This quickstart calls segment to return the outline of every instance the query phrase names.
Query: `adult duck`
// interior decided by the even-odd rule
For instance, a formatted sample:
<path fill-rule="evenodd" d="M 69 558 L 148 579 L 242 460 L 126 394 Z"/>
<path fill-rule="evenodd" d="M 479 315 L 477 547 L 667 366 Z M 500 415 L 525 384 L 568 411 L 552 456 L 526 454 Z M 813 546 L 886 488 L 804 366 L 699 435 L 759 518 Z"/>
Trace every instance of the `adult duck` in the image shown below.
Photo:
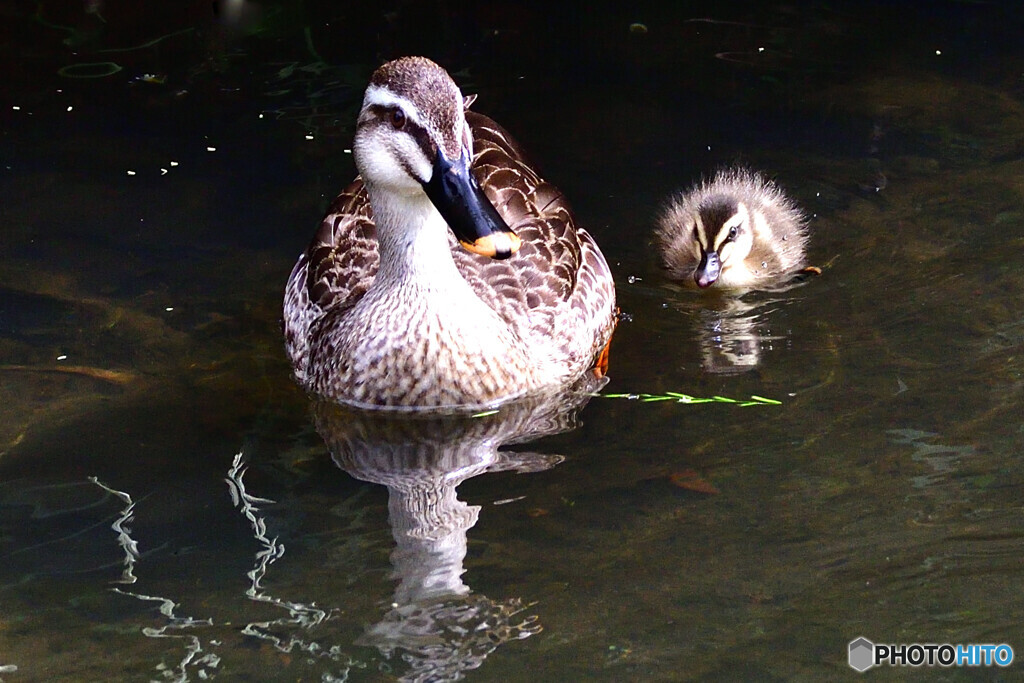
<path fill-rule="evenodd" d="M 359 177 L 334 200 L 313 240 L 293 268 L 284 296 L 284 329 L 287 351 L 297 380 L 310 391 L 352 406 L 400 410 L 481 410 L 523 396 L 566 386 L 590 370 L 603 374 L 615 318 L 615 292 L 608 264 L 590 234 L 576 225 L 564 196 L 528 165 L 510 135 L 495 122 L 467 109 L 475 97 L 464 98 L 446 71 L 425 57 L 406 57 L 384 64 L 372 75 L 357 122 L 353 151 Z"/>

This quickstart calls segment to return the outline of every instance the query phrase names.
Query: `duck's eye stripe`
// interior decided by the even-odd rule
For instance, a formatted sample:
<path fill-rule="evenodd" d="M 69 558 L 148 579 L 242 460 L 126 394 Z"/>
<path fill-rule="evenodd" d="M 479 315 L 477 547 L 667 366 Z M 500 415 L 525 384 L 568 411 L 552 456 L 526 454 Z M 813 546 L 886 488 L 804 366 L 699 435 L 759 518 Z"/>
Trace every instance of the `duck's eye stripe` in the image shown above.
<path fill-rule="evenodd" d="M 377 121 L 386 122 L 396 130 L 411 136 L 417 143 L 430 160 L 434 159 L 437 151 L 437 147 L 429 133 L 398 107 L 387 105 L 374 104 L 368 108 Z M 401 126 L 396 123 L 396 116 L 402 120 Z"/>

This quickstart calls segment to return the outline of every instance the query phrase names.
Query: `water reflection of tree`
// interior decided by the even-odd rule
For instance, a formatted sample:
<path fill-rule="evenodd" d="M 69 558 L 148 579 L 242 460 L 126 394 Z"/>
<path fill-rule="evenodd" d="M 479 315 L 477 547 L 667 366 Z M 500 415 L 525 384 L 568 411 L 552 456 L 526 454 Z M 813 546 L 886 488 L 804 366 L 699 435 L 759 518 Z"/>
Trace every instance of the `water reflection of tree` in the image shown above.
<path fill-rule="evenodd" d="M 508 641 L 526 638 L 542 630 L 537 618 L 521 614 L 528 606 L 518 597 L 499 601 L 473 592 L 462 580 L 468 530 L 475 525 L 481 508 L 457 500 L 456 487 L 467 479 L 487 472 L 506 471 L 528 472 L 546 469 L 560 463 L 561 457 L 499 449 L 505 445 L 520 443 L 576 428 L 578 411 L 602 383 L 590 378 L 567 393 L 509 405 L 492 414 L 471 417 L 437 416 L 424 418 L 369 415 L 343 409 L 324 402 L 315 407 L 315 424 L 339 467 L 358 479 L 387 486 L 389 494 L 389 519 L 396 546 L 390 557 L 397 586 L 386 613 L 357 640 L 357 644 L 374 646 L 390 660 L 401 659 L 407 668 L 401 681 L 457 680 L 465 671 L 479 667 L 490 653 Z"/>

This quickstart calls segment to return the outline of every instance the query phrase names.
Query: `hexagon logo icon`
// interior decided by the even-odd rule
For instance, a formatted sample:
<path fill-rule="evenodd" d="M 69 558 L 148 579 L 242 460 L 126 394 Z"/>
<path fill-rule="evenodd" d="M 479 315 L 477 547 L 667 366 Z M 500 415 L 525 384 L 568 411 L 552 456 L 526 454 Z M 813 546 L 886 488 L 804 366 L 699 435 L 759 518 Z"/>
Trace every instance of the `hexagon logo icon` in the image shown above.
<path fill-rule="evenodd" d="M 849 666 L 859 672 L 863 672 L 873 666 L 874 644 L 862 636 L 849 643 Z"/>

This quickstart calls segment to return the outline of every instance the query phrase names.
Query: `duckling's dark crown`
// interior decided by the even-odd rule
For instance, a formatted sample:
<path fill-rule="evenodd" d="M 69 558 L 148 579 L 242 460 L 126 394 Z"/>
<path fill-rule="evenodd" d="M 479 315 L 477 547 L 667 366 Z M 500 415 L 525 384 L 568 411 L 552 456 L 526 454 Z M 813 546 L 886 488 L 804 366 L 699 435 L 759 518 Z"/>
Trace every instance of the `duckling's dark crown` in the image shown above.
<path fill-rule="evenodd" d="M 698 207 L 698 212 L 706 230 L 714 232 L 718 230 L 731 218 L 738 212 L 739 203 L 734 197 L 726 195 L 712 195 L 702 200 Z"/>

